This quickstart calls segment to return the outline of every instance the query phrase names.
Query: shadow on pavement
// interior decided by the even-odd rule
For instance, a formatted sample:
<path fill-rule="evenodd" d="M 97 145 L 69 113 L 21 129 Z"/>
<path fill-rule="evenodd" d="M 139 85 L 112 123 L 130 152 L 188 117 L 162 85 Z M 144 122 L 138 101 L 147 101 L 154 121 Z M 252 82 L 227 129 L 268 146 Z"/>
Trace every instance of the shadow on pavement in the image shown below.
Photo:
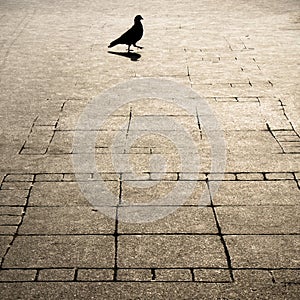
<path fill-rule="evenodd" d="M 141 56 L 140 54 L 132 52 L 120 52 L 108 51 L 108 53 L 121 56 L 126 57 L 131 59 L 131 61 L 138 61 L 138 60 Z"/>

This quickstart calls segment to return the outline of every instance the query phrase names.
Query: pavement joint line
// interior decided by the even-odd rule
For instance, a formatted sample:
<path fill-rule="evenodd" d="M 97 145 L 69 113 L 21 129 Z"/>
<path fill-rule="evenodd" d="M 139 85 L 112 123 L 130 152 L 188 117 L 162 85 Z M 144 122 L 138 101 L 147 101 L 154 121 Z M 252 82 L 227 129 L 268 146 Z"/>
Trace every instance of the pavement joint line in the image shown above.
<path fill-rule="evenodd" d="M 231 259 L 228 247 L 227 248 L 226 242 L 223 236 L 220 224 L 218 218 L 216 210 L 214 206 L 212 194 L 211 193 L 209 181 L 207 179 L 206 184 L 209 192 L 210 202 L 212 207 L 212 211 L 214 216 L 215 223 L 218 231 L 218 235 L 222 244 L 224 252 L 224 253 L 226 257 L 227 264 L 232 282 L 234 282 L 234 275 L 232 270 L 232 266 Z"/>
<path fill-rule="evenodd" d="M 25 149 L 25 147 L 26 143 L 33 131 L 34 125 L 35 127 L 35 123 L 38 119 L 38 116 L 36 116 L 35 119 L 34 119 L 32 124 L 29 130 L 29 132 L 26 139 L 25 140 L 19 152 L 19 154 L 22 154 L 23 149 Z"/>
<path fill-rule="evenodd" d="M 120 174 L 119 189 L 119 201 L 116 207 L 115 224 L 115 230 L 113 235 L 114 237 L 114 246 L 115 250 L 114 257 L 114 266 L 113 277 L 113 281 L 117 281 L 118 279 L 118 240 L 119 234 L 118 230 L 119 228 L 119 205 L 121 204 L 122 200 L 122 174 Z"/>
<path fill-rule="evenodd" d="M 55 129 L 57 128 L 60 117 L 59 116 L 55 123 L 53 132 L 49 140 L 48 145 L 47 145 L 45 150 L 45 154 L 47 154 L 50 146 L 54 138 L 56 132 Z"/>

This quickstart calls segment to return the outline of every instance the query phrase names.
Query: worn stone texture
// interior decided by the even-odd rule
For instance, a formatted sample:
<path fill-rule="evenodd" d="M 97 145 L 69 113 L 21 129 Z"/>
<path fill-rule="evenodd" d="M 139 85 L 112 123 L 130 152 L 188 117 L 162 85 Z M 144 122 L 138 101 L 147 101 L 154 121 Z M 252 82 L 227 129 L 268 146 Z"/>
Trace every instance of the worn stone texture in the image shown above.
<path fill-rule="evenodd" d="M 226 1 L 130 0 L 123 3 L 112 1 L 0 1 L 0 294 L 0 299 L 299 299 L 299 248 L 300 151 L 299 52 L 299 0 Z M 139 44 L 145 47 L 126 53 L 126 44 L 107 49 L 109 43 L 130 27 L 136 14 L 142 14 L 145 33 Z M 142 79 L 160 78 L 159 94 L 169 97 L 167 101 L 148 85 L 141 85 Z M 181 86 L 176 94 L 163 88 L 162 79 L 168 79 Z M 121 92 L 116 92 L 116 85 L 135 79 L 134 85 Z M 155 212 L 167 212 L 166 216 L 146 222 Z M 74 162 L 78 159 L 81 171 L 75 174 Z M 75 143 L 79 136 L 88 138 L 79 146 Z M 92 99 L 110 90 L 98 103 Z M 183 89 L 189 88 L 200 97 L 195 104 L 195 95 Z M 138 90 L 147 93 L 147 97 L 135 95 Z M 82 118 L 88 107 L 92 107 L 86 119 Z M 87 142 L 93 138 L 95 143 L 90 147 Z"/>

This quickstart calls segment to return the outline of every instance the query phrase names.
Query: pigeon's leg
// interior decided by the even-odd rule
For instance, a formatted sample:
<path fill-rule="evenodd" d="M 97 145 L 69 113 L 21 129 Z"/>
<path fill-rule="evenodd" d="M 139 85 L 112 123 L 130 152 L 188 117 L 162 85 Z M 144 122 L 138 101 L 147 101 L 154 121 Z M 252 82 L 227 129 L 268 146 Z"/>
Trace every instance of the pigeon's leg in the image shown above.
<path fill-rule="evenodd" d="M 133 46 L 139 49 L 143 49 L 143 47 L 139 46 L 138 46 L 135 44 L 133 44 Z"/>
<path fill-rule="evenodd" d="M 127 52 L 128 51 L 129 52 L 134 50 L 130 50 L 130 48 L 131 44 L 129 45 L 128 46 Z"/>

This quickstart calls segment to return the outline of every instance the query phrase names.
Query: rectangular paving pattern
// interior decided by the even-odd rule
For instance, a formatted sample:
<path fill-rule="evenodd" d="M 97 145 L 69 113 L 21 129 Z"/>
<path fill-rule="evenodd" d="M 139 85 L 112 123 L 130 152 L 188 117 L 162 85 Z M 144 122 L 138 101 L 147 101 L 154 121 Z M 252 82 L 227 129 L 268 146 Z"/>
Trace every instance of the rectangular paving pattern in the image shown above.
<path fill-rule="evenodd" d="M 300 292 L 300 235 L 299 212 L 300 188 L 300 123 L 298 54 L 299 50 L 299 4 L 296 0 L 240 1 L 128 1 L 122 5 L 116 2 L 94 1 L 51 3 L 24 0 L 23 4 L 4 1 L 0 2 L 0 87 L 0 299 L 175 299 L 298 299 Z M 124 44 L 107 50 L 109 43 L 128 28 L 136 14 L 142 14 L 145 32 L 140 44 L 145 47 L 128 53 Z"/>

